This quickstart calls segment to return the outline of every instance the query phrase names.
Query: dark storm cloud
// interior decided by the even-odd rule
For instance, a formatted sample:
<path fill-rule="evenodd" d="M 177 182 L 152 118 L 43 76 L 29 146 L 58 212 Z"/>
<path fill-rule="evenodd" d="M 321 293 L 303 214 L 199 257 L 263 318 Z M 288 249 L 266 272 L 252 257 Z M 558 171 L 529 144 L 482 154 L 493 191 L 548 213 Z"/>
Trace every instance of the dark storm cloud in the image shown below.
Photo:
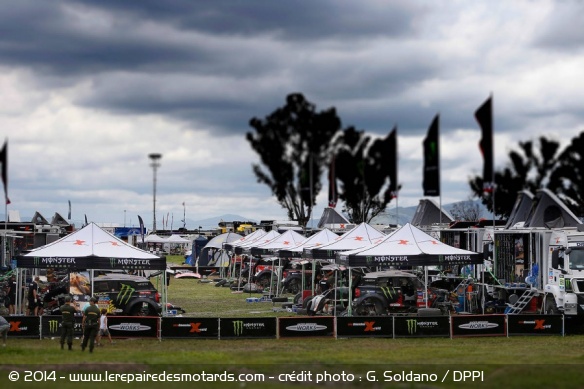
<path fill-rule="evenodd" d="M 129 1 L 106 0 L 100 1 L 79 0 L 69 2 L 83 4 L 112 12 L 121 13 L 126 17 L 172 24 L 182 29 L 199 31 L 211 34 L 228 35 L 243 35 L 276 34 L 282 39 L 291 40 L 311 40 L 345 36 L 353 39 L 364 36 L 379 35 L 399 37 L 410 33 L 415 26 L 415 21 L 423 8 L 407 1 L 399 2 L 382 2 L 373 7 L 363 6 L 362 2 L 341 2 L 332 0 L 312 1 L 303 0 L 299 1 L 229 0 L 183 0 L 161 1 L 157 0 Z"/>

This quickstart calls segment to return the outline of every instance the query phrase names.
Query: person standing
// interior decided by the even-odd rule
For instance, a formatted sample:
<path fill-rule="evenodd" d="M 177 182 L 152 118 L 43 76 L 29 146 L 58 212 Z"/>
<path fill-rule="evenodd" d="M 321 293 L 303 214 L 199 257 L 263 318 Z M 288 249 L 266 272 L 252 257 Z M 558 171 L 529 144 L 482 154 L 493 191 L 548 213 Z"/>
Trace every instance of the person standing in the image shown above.
<path fill-rule="evenodd" d="M 10 325 L 6 319 L 2 316 L 0 316 L 0 336 L 2 336 L 2 338 L 3 342 L 2 347 L 6 347 L 7 336 L 9 331 Z"/>
<path fill-rule="evenodd" d="M 12 275 L 9 284 L 7 294 L 8 299 L 9 299 L 8 303 L 9 315 L 13 315 L 17 312 L 15 311 L 16 297 L 16 292 L 17 286 L 14 275 Z"/>
<path fill-rule="evenodd" d="M 39 276 L 36 276 L 33 282 L 29 283 L 28 292 L 28 315 L 32 315 L 37 316 L 39 307 L 38 302 L 38 283 L 40 280 Z"/>
<path fill-rule="evenodd" d="M 111 335 L 108 328 L 107 309 L 103 308 L 101 310 L 100 324 L 99 331 L 97 336 L 96 341 L 97 346 L 101 346 L 101 338 L 106 335 L 109 339 L 110 343 L 111 344 L 115 343 L 112 340 Z"/>
<path fill-rule="evenodd" d="M 62 316 L 60 344 L 63 350 L 65 341 L 67 341 L 68 349 L 72 350 L 73 337 L 74 323 L 76 310 L 71 304 L 71 299 L 70 295 L 65 297 L 65 302 L 60 308 Z"/>
<path fill-rule="evenodd" d="M 90 297 L 90 305 L 86 308 L 84 312 L 82 321 L 83 333 L 82 351 L 84 351 L 89 342 L 89 352 L 92 353 L 94 348 L 95 342 L 95 338 L 97 334 L 99 328 L 100 310 L 96 305 L 97 301 L 97 297 Z"/>

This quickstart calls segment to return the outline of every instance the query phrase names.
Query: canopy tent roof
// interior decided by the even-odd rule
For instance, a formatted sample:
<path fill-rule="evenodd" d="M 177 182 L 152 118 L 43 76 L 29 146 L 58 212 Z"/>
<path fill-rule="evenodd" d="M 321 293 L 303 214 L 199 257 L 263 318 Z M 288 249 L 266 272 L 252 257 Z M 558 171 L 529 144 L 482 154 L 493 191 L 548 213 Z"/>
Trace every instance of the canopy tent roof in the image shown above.
<path fill-rule="evenodd" d="M 430 226 L 437 223 L 450 223 L 455 220 L 450 213 L 442 208 L 432 199 L 421 199 L 411 221 L 411 224 L 418 227 L 426 226 Z"/>
<path fill-rule="evenodd" d="M 287 230 L 287 231 L 267 242 L 261 244 L 255 245 L 251 247 L 251 251 L 252 255 L 258 255 L 265 254 L 269 252 L 287 248 L 291 248 L 299 244 L 306 239 L 304 236 L 293 230 Z"/>
<path fill-rule="evenodd" d="M 151 243 L 166 243 L 167 241 L 167 240 L 155 234 L 149 234 L 151 235 L 146 236 L 144 240 L 144 242 Z"/>
<path fill-rule="evenodd" d="M 317 233 L 305 239 L 301 242 L 295 246 L 289 249 L 281 249 L 279 252 L 279 257 L 283 258 L 300 256 L 305 248 L 314 248 L 322 246 L 331 243 L 340 237 L 339 235 L 333 232 L 327 228 L 325 228 Z"/>
<path fill-rule="evenodd" d="M 519 223 L 523 224 L 526 220 L 532 207 L 534 195 L 530 191 L 526 190 L 521 190 L 523 191 L 518 192 L 517 197 L 510 215 L 504 228 L 511 228 L 515 226 Z"/>
<path fill-rule="evenodd" d="M 483 254 L 457 248 L 443 243 L 414 226 L 408 223 L 377 243 L 363 248 L 337 253 L 338 263 L 354 267 L 369 266 L 425 266 L 449 264 L 483 264 Z"/>
<path fill-rule="evenodd" d="M 243 236 L 238 240 L 230 241 L 232 242 L 227 242 L 224 244 L 224 248 L 229 251 L 232 251 L 234 248 L 244 244 L 247 243 L 254 241 L 260 238 L 267 233 L 265 230 L 260 228 L 252 232 L 251 234 Z"/>
<path fill-rule="evenodd" d="M 17 267 L 22 268 L 57 268 L 80 269 L 128 269 L 151 270 L 166 270 L 166 258 L 157 256 L 133 246 L 125 242 L 99 227 L 94 223 L 90 223 L 84 227 L 56 241 L 33 250 L 26 254 L 16 257 Z"/>
<path fill-rule="evenodd" d="M 241 239 L 243 236 L 239 234 L 231 232 L 227 232 L 219 235 L 215 237 L 208 241 L 204 248 L 222 248 L 224 243 L 228 243 L 236 241 Z"/>
<path fill-rule="evenodd" d="M 531 210 L 525 221 L 524 227 L 539 227 L 554 228 L 575 227 L 582 223 L 579 219 L 554 193 L 547 189 L 540 189 L 536 193 Z"/>
<path fill-rule="evenodd" d="M 183 238 L 180 236 L 176 234 L 172 234 L 172 235 L 165 239 L 164 238 L 165 243 L 190 243 L 190 240 Z"/>
<path fill-rule="evenodd" d="M 323 213 L 318 223 L 318 228 L 323 228 L 336 225 L 346 225 L 350 224 L 348 219 L 333 208 L 328 207 L 323 210 Z"/>
<path fill-rule="evenodd" d="M 250 249 L 255 246 L 269 242 L 276 237 L 280 236 L 280 233 L 274 230 L 272 230 L 257 238 L 252 241 L 245 242 L 233 248 L 236 254 L 242 254 L 246 250 Z"/>
<path fill-rule="evenodd" d="M 344 251 L 351 250 L 367 246 L 376 243 L 382 239 L 386 235 L 372 227 L 366 223 L 362 223 L 350 231 L 344 234 L 331 243 L 315 248 L 304 248 L 303 255 L 318 259 L 335 259 L 337 251 Z"/>

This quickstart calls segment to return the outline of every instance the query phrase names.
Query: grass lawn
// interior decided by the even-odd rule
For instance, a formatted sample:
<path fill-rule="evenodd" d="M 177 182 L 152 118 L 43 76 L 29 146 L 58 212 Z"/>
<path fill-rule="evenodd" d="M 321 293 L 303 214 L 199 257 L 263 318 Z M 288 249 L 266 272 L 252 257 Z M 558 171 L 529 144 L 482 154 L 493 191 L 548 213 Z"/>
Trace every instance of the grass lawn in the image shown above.
<path fill-rule="evenodd" d="M 218 340 L 116 339 L 116 344 L 99 347 L 91 354 L 81 351 L 77 339 L 73 351 L 61 351 L 57 339 L 25 339 L 9 338 L 7 347 L 0 349 L 0 385 L 7 388 L 70 387 L 175 388 L 323 388 L 346 387 L 379 388 L 393 387 L 406 388 L 580 388 L 584 386 L 584 336 L 524 336 L 507 338 L 417 339 L 388 339 L 382 338 L 360 339 L 304 339 Z M 185 308 L 189 317 L 213 317 L 294 315 L 272 312 L 272 303 L 245 303 L 245 294 L 233 294 L 229 289 L 191 279 L 171 279 L 168 301 Z M 176 376 L 155 376 L 167 380 L 163 382 L 135 382 L 146 374 L 158 374 L 164 371 Z M 187 374 L 192 382 L 168 382 L 168 378 L 178 378 L 177 374 Z M 251 382 L 221 382 L 217 380 L 238 379 L 240 374 Z M 19 371 L 19 380 L 10 381 L 9 372 Z M 130 377 L 135 380 L 131 383 L 111 382 Z M 102 382 L 75 382 L 82 377 Z M 403 382 L 417 378 L 426 378 L 426 382 Z M 471 371 L 475 372 L 475 379 L 471 382 Z M 317 383 L 317 377 L 329 381 Z M 29 382 L 25 370 L 38 372 L 28 374 Z M 468 371 L 466 381 L 462 371 Z M 82 373 L 93 374 L 89 376 L 78 376 Z M 141 373 L 135 376 L 121 374 Z"/>

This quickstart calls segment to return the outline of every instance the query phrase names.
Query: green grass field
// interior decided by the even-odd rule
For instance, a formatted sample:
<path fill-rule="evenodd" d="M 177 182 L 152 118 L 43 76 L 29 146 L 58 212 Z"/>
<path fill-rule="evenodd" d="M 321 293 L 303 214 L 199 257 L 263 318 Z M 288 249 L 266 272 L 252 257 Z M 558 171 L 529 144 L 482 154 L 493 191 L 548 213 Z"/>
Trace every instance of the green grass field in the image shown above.
<path fill-rule="evenodd" d="M 73 351 L 61 351 L 57 339 L 23 339 L 9 338 L 7 347 L 0 349 L 0 386 L 13 388 L 54 387 L 65 388 L 76 387 L 179 388 L 320 388 L 343 387 L 382 388 L 390 387 L 409 388 L 494 388 L 584 388 L 584 336 L 552 336 L 526 337 L 505 338 L 417 339 L 323 339 L 201 340 L 116 339 L 116 344 L 99 347 L 91 354 L 81 351 L 77 339 Z M 245 295 L 232 293 L 228 288 L 219 288 L 210 283 L 200 283 L 194 279 L 172 279 L 167 300 L 186 309 L 188 316 L 209 317 L 247 316 L 270 317 L 291 313 L 272 312 L 272 303 L 245 303 Z M 197 382 L 111 382 L 115 378 L 144 378 L 144 374 L 158 374 L 162 372 L 184 375 Z M 209 380 L 229 379 L 234 378 L 252 378 L 254 382 L 222 382 Z M 427 378 L 430 382 L 395 382 L 403 378 Z M 107 382 L 78 382 L 74 380 L 90 377 L 94 380 L 108 378 Z M 474 381 L 469 377 L 463 382 L 463 370 L 477 374 Z M 12 371 L 19 371 L 19 380 L 11 381 L 9 377 Z M 316 382 L 317 378 L 325 378 L 327 382 Z M 78 376 L 84 372 L 93 376 Z M 138 376 L 121 375 L 142 373 Z"/>

